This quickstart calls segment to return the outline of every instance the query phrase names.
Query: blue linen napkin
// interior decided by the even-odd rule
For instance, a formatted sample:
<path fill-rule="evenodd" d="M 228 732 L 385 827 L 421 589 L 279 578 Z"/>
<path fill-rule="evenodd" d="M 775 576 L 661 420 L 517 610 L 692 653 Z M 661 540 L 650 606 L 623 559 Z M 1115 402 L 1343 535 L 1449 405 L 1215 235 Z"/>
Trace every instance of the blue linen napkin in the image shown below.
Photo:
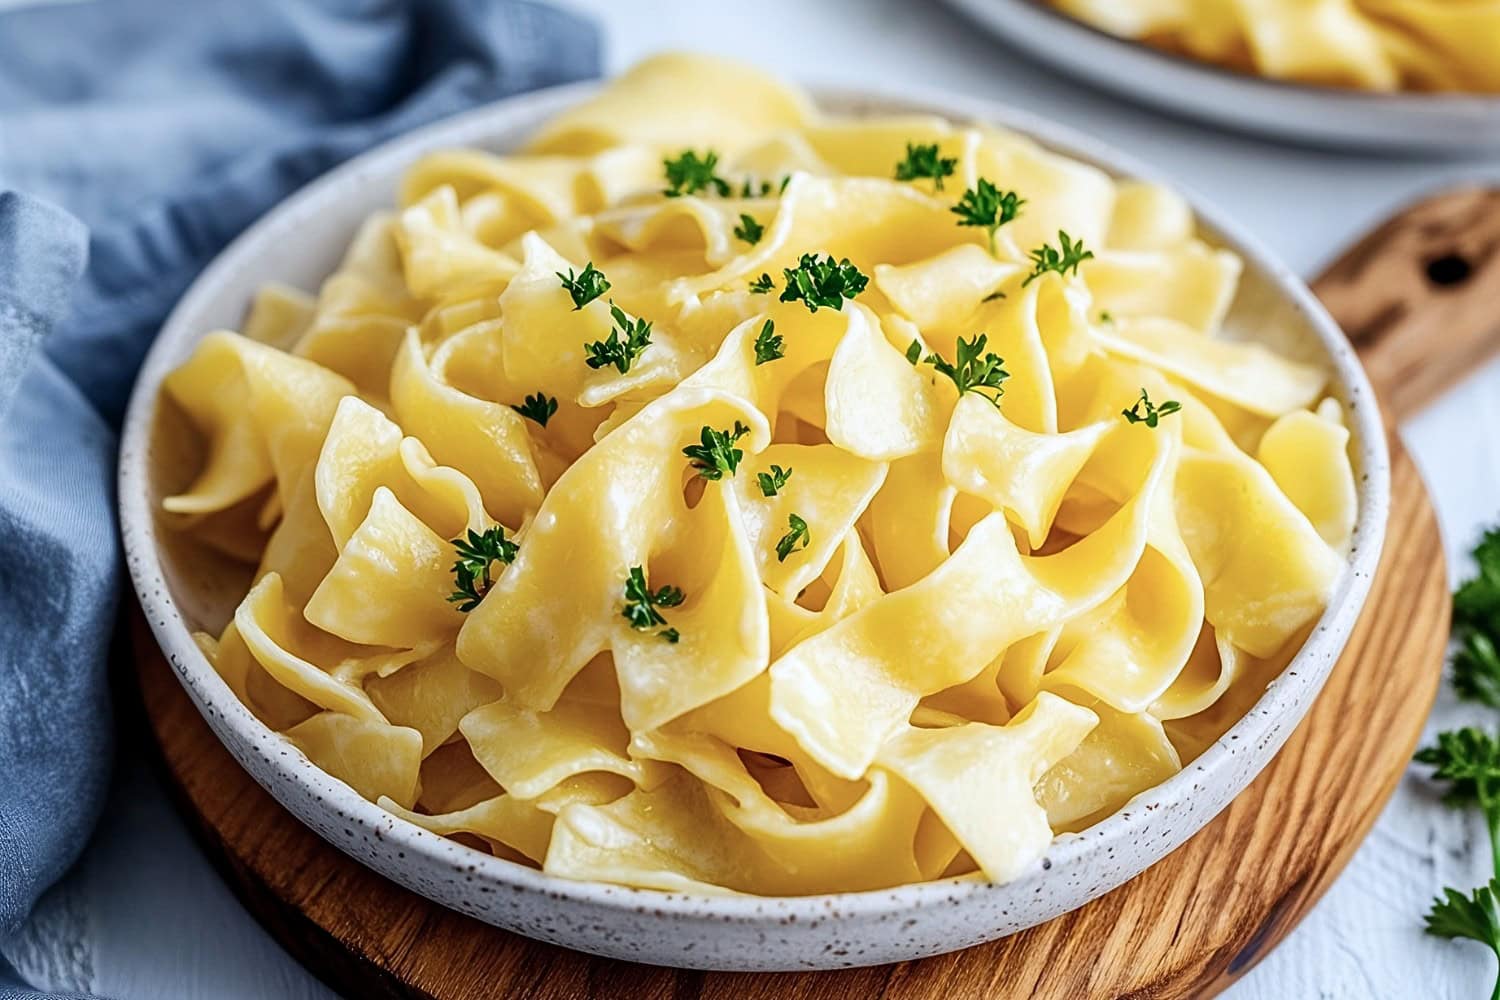
<path fill-rule="evenodd" d="M 121 580 L 113 496 L 115 433 L 137 367 L 166 312 L 209 259 L 242 229 L 292 190 L 372 144 L 454 111 L 520 91 L 596 75 L 599 42 L 592 24 L 571 14 L 524 0 L 114 0 L 0 12 L 0 936 L 12 932 L 80 852 L 98 815 L 108 777 L 111 740 L 105 664 Z M 14 991 L 0 962 L 0 1000 L 37 994 Z"/>

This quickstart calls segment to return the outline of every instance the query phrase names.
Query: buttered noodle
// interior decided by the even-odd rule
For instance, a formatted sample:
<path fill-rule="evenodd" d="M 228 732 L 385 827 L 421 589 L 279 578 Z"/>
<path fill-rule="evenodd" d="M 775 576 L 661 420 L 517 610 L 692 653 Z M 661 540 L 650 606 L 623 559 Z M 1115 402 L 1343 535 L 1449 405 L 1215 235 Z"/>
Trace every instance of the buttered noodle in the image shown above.
<path fill-rule="evenodd" d="M 1164 188 L 1114 179 L 1008 132 L 925 117 L 828 119 L 795 90 L 743 68 L 677 55 L 651 60 L 552 122 L 517 156 L 458 150 L 429 154 L 408 171 L 396 212 L 371 218 L 316 297 L 278 286 L 261 293 L 241 333 L 211 332 L 165 384 L 165 396 L 206 442 L 203 468 L 164 508 L 174 525 L 257 566 L 255 583 L 220 636 L 199 641 L 243 703 L 322 768 L 411 822 L 558 875 L 658 888 L 792 894 L 867 889 L 974 872 L 1003 882 L 1035 865 L 1056 832 L 1080 830 L 1171 775 L 1237 718 L 1299 646 L 1340 572 L 1355 513 L 1347 431 L 1321 371 L 1217 334 L 1236 290 L 1238 258 L 1201 240 L 1185 202 Z M 1019 213 L 993 228 L 961 225 L 953 206 L 983 179 L 1020 197 Z M 948 172 L 898 181 L 896 165 L 926 145 Z M 686 168 L 713 163 L 672 197 L 663 161 Z M 1073 266 L 1037 267 L 1044 247 L 1076 249 Z"/>

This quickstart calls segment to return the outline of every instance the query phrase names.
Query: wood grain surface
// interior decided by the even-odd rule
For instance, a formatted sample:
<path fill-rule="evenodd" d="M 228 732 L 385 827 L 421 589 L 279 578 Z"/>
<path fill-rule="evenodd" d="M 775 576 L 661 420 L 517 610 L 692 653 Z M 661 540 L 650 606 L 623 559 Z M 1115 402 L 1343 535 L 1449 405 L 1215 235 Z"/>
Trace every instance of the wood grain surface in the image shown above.
<path fill-rule="evenodd" d="M 576 953 L 509 935 L 405 891 L 325 843 L 286 812 L 231 760 L 173 677 L 139 615 L 132 636 L 146 717 L 162 750 L 163 765 L 185 813 L 243 901 L 296 958 L 350 998 L 580 998 L 815 1000 L 815 998 L 1010 998 L 1212 997 L 1265 956 L 1318 900 L 1365 836 L 1404 771 L 1437 689 L 1450 618 L 1441 542 L 1430 502 L 1410 458 L 1392 436 L 1392 513 L 1386 546 L 1366 610 L 1314 708 L 1274 761 L 1230 807 L 1173 854 L 1137 878 L 1079 910 L 1035 929 L 967 951 L 909 963 L 820 974 L 732 974 L 644 967 Z M 1360 351 L 1383 399 L 1403 414 L 1453 380 L 1497 342 L 1495 330 L 1480 322 L 1475 301 L 1493 279 L 1485 262 L 1494 246 L 1468 244 L 1466 231 L 1451 222 L 1474 210 L 1480 194 L 1461 192 L 1421 204 L 1382 229 L 1386 242 L 1364 241 L 1314 285 L 1343 325 L 1360 332 Z M 1467 360 L 1451 364 L 1445 355 L 1440 377 L 1414 374 L 1421 342 L 1431 357 L 1451 341 Z M 1452 317 L 1461 317 L 1463 337 L 1432 339 L 1445 328 L 1451 333 Z M 1361 287 L 1387 304 L 1372 313 Z M 1432 262 L 1461 256 L 1468 270 Z M 1450 318 L 1449 327 L 1433 326 L 1432 309 Z M 1422 393 L 1401 380 L 1420 378 Z M 1491 211 L 1500 199 L 1482 195 Z"/>
<path fill-rule="evenodd" d="M 1433 399 L 1500 348 L 1500 324 L 1495 303 L 1500 302 L 1500 190 L 1476 187 L 1452 190 L 1418 202 L 1367 235 L 1332 264 L 1313 285 L 1316 292 L 1357 348 L 1389 418 L 1398 423 Z"/>

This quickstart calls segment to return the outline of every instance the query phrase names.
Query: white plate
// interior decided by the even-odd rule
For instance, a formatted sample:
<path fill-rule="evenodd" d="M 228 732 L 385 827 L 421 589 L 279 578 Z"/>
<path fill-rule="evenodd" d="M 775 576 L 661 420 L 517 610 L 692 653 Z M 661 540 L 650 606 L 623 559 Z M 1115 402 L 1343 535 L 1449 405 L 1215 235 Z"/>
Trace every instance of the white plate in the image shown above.
<path fill-rule="evenodd" d="M 427 127 L 357 158 L 297 193 L 238 238 L 194 283 L 167 321 L 147 358 L 133 395 L 123 434 L 119 486 L 123 539 L 131 577 L 151 627 L 188 694 L 232 754 L 282 805 L 342 851 L 422 895 L 500 927 L 579 950 L 650 963 L 707 968 L 761 970 L 828 968 L 891 962 L 959 949 L 1021 930 L 1069 911 L 1132 878 L 1198 831 L 1256 776 L 1288 737 L 1321 687 L 1355 623 L 1377 562 L 1388 511 L 1388 457 L 1376 402 L 1351 347 L 1301 282 L 1240 231 L 1201 204 L 1195 205 L 1206 237 L 1241 254 L 1245 278 L 1227 323 L 1231 333 L 1266 332 L 1277 349 L 1328 368 L 1334 393 L 1348 406 L 1359 482 L 1359 517 L 1350 562 L 1322 619 L 1286 672 L 1227 735 L 1179 774 L 1081 835 L 1060 836 L 1035 870 L 1004 886 L 964 878 L 871 892 L 792 898 L 671 894 L 562 879 L 478 852 L 397 819 L 310 764 L 300 752 L 249 714 L 190 639 L 195 626 L 217 627 L 242 592 L 246 579 L 158 522 L 160 498 L 181 487 L 193 472 L 191 433 L 156 403 L 160 382 L 211 328 L 238 326 L 257 287 L 273 279 L 313 290 L 332 269 L 356 228 L 369 213 L 392 205 L 400 174 L 421 154 L 440 147 L 512 148 L 542 121 L 592 92 L 577 84 L 499 103 Z M 848 113 L 923 111 L 1011 126 L 1060 151 L 1120 175 L 1156 178 L 1142 166 L 1086 138 L 1008 107 L 942 94 L 914 97 L 823 90 L 816 95 L 826 109 Z"/>
<path fill-rule="evenodd" d="M 1500 95 L 1396 93 L 1386 94 L 1299 85 L 1232 71 L 1102 32 L 1033 0 L 946 0 L 1016 50 L 1095 85 L 1163 109 L 1224 126 L 1321 146 L 1358 148 L 1384 152 L 1474 154 L 1500 149 Z"/>

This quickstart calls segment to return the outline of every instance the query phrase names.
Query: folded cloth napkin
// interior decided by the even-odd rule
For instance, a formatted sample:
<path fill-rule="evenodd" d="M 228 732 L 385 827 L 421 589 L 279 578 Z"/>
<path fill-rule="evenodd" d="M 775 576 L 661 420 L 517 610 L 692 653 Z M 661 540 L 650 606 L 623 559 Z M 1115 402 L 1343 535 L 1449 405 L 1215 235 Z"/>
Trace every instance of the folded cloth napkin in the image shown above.
<path fill-rule="evenodd" d="M 104 664 L 121 582 L 113 497 L 115 435 L 135 371 L 163 316 L 196 274 L 225 243 L 291 190 L 374 143 L 475 103 L 598 73 L 598 40 L 590 23 L 545 5 L 517 0 L 110 0 L 0 12 L 0 937 L 12 932 L 79 853 L 98 814 L 109 770 L 110 728 Z M 0 962 L 0 1000 L 29 994 L 15 993 Z"/>

